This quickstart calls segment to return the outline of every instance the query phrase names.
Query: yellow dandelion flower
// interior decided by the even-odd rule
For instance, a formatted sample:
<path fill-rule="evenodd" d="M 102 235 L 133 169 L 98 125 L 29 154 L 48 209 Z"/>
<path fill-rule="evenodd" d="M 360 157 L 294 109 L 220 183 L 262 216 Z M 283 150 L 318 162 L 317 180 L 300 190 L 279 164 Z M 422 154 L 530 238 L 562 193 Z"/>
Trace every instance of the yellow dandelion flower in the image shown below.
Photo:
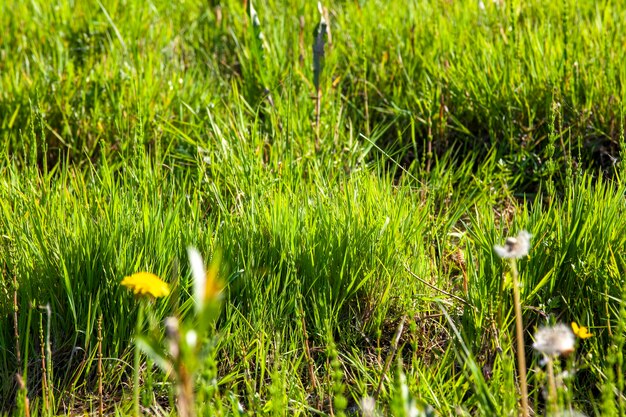
<path fill-rule="evenodd" d="M 572 322 L 571 325 L 574 334 L 578 337 L 582 339 L 586 339 L 591 337 L 594 335 L 591 333 L 589 333 L 588 328 L 584 326 L 579 326 L 576 322 Z"/>
<path fill-rule="evenodd" d="M 148 295 L 157 298 L 169 295 L 170 292 L 169 285 L 162 280 L 157 276 L 148 272 L 141 272 L 125 277 L 120 284 L 132 290 L 137 295 Z"/>

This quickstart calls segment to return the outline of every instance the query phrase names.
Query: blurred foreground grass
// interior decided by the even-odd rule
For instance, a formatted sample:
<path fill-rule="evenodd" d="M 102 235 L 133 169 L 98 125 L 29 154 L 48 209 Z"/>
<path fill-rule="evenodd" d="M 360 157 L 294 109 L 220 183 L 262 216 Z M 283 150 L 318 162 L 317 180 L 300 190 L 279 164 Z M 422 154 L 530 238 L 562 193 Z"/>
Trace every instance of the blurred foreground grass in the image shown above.
<path fill-rule="evenodd" d="M 3 411 L 14 411 L 18 389 L 16 371 L 24 375 L 34 411 L 43 415 L 97 410 L 97 319 L 102 316 L 103 378 L 107 412 L 131 413 L 133 331 L 137 321 L 137 302 L 118 284 L 123 277 L 143 269 L 157 274 L 174 286 L 173 294 L 152 306 L 159 323 L 174 311 L 186 316 L 193 304 L 185 247 L 193 244 L 209 259 L 218 248 L 223 255 L 222 275 L 228 282 L 223 309 L 197 382 L 198 415 L 255 414 L 281 415 L 354 413 L 363 397 L 378 394 L 378 406 L 384 414 L 401 415 L 408 400 L 401 389 L 441 414 L 516 415 L 512 312 L 506 268 L 492 247 L 523 228 L 533 234 L 530 257 L 520 262 L 532 408 L 544 412 L 542 369 L 530 349 L 534 328 L 548 322 L 576 320 L 596 335 L 582 342 L 570 361 L 577 372 L 562 402 L 593 415 L 618 415 L 626 411 L 623 399 L 623 300 L 626 223 L 621 152 L 624 141 L 624 6 L 619 2 L 484 2 L 384 2 L 368 1 L 327 4 L 330 29 L 320 81 L 320 127 L 316 139 L 312 43 L 320 15 L 315 3 L 255 2 L 258 27 L 242 2 L 143 2 L 127 1 L 6 2 L 0 5 L 0 21 L 5 29 L 0 41 L 0 265 L 1 269 L 0 390 Z M 172 388 L 162 372 L 142 367 L 142 405 L 148 413 L 173 408 Z M 42 399 L 42 353 L 48 322 L 50 326 L 54 395 L 47 407 Z M 18 297 L 19 364 L 13 322 L 14 290 Z M 396 356 L 393 335 L 406 317 Z M 49 303 L 52 315 L 39 308 Z"/>

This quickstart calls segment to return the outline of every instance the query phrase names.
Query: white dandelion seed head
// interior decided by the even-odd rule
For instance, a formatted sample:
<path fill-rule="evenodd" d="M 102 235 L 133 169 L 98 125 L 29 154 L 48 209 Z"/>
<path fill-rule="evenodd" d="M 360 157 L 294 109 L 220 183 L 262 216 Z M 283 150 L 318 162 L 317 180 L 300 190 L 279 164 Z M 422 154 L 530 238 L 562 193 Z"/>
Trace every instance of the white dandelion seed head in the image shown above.
<path fill-rule="evenodd" d="M 556 356 L 570 353 L 574 351 L 575 343 L 575 337 L 570 327 L 564 324 L 558 324 L 548 327 L 543 327 L 537 330 L 534 337 L 535 341 L 533 344 L 533 348 L 547 356 Z"/>
<path fill-rule="evenodd" d="M 376 407 L 375 400 L 372 396 L 367 396 L 362 398 L 360 402 L 360 406 L 362 411 L 362 415 L 365 417 L 372 417 L 376 416 Z"/>
<path fill-rule="evenodd" d="M 518 259 L 528 255 L 530 248 L 530 240 L 532 236 L 529 232 L 523 230 L 519 232 L 518 237 L 510 237 L 506 239 L 504 246 L 496 245 L 494 247 L 495 252 L 499 257 L 504 259 L 509 258 L 513 258 Z"/>

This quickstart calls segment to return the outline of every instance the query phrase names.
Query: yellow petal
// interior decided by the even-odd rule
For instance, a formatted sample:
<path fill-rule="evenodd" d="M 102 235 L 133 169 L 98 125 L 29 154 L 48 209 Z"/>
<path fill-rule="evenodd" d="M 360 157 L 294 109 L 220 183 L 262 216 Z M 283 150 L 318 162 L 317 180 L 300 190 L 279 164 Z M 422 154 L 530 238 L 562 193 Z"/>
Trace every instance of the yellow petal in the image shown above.
<path fill-rule="evenodd" d="M 204 293 L 204 302 L 212 302 L 219 298 L 220 295 L 223 288 L 223 286 L 218 276 L 218 266 L 213 262 L 206 274 L 206 281 Z"/>
<path fill-rule="evenodd" d="M 576 322 L 572 322 L 571 324 L 573 332 L 576 336 L 582 339 L 586 339 L 593 336 L 593 334 L 589 332 L 587 327 L 583 326 L 579 326 Z"/>
<path fill-rule="evenodd" d="M 148 272 L 139 272 L 124 278 L 121 282 L 122 285 L 132 290 L 135 295 L 149 295 L 156 298 L 167 296 L 170 292 L 169 285 L 162 280 L 157 276 Z"/>

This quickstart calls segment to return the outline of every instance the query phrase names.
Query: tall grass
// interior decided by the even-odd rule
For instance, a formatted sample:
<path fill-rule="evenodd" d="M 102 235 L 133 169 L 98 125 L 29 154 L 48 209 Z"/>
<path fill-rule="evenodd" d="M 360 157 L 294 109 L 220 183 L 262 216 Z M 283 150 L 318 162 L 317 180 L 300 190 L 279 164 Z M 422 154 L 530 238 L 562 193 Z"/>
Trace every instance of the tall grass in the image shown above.
<path fill-rule="evenodd" d="M 295 415 L 356 413 L 365 397 L 376 397 L 375 407 L 383 414 L 401 414 L 415 407 L 425 414 L 517 415 L 513 312 L 507 271 L 492 247 L 523 228 L 534 234 L 529 258 L 519 262 L 531 409 L 539 414 L 545 411 L 540 361 L 531 351 L 533 329 L 546 323 L 575 321 L 589 327 L 596 336 L 581 342 L 571 362 L 577 371 L 568 395 L 573 407 L 595 415 L 623 415 L 623 284 L 626 232 L 623 175 L 618 159 L 623 142 L 624 46 L 620 39 L 625 13 L 620 3 L 526 2 L 428 2 L 388 3 L 377 1 L 325 4 L 333 46 L 326 45 L 322 77 L 315 77 L 313 47 L 320 15 L 317 5 L 277 2 L 107 2 L 7 2 L 0 5 L 0 21 L 6 29 L 0 41 L 0 292 L 0 310 L 7 319 L 0 324 L 0 395 L 2 412 L 22 414 L 27 391 L 33 415 L 105 411 L 122 415 L 132 413 L 133 376 L 152 387 L 142 401 L 143 412 L 159 413 L 176 408 L 169 378 L 146 363 L 133 372 L 133 333 L 139 316 L 137 301 L 118 284 L 123 277 L 138 271 L 154 272 L 172 285 L 172 295 L 150 307 L 157 327 L 171 314 L 189 318 L 194 305 L 186 248 L 192 244 L 209 259 L 219 250 L 224 257 L 220 273 L 227 285 L 214 339 L 206 345 L 196 381 L 197 415 Z M 53 391 L 46 394 L 42 380 L 50 377 Z M 26 384 L 21 390 L 14 377 L 19 372 Z M 50 325 L 50 343 L 39 334 Z M 39 307 L 50 305 L 49 318 Z"/>

